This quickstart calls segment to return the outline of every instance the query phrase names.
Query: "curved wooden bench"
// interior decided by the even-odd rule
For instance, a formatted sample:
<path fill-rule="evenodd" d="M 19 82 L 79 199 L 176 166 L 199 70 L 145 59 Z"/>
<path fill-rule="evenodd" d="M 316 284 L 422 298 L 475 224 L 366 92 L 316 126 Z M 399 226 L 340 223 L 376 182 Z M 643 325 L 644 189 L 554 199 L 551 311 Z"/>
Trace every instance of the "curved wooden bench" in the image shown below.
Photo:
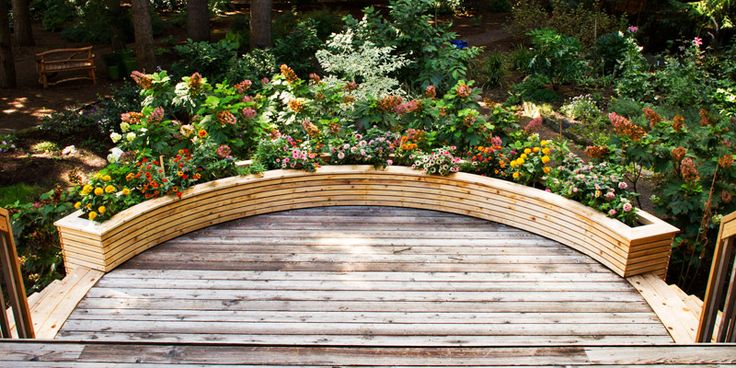
<path fill-rule="evenodd" d="M 290 170 L 273 170 L 258 176 L 231 177 L 197 185 L 185 191 L 181 199 L 167 197 L 150 200 L 123 211 L 104 223 L 100 224 L 81 218 L 81 212 L 77 212 L 56 222 L 61 238 L 65 263 L 68 269 L 83 266 L 107 272 L 143 251 L 178 236 L 219 223 L 254 215 L 301 208 L 341 205 L 381 205 L 435 210 L 476 217 L 512 226 L 556 240 L 591 257 L 623 277 L 648 272 L 664 276 L 669 262 L 671 241 L 678 229 L 643 211 L 639 211 L 641 225 L 633 228 L 581 204 L 551 193 L 502 180 L 464 173 L 458 173 L 446 177 L 430 176 L 406 167 L 392 167 L 382 170 L 367 166 L 325 166 L 312 173 Z"/>

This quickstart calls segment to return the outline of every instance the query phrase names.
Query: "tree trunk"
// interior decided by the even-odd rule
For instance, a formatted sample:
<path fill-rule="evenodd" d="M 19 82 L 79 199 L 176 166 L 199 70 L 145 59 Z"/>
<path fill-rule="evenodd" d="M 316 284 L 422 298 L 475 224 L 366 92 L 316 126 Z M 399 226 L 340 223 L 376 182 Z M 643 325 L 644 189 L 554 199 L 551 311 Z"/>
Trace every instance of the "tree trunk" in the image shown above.
<path fill-rule="evenodd" d="M 271 22 L 272 0 L 251 0 L 250 9 L 250 25 L 251 29 L 250 40 L 250 44 L 251 48 L 266 48 L 271 47 L 272 43 L 271 36 Z"/>
<path fill-rule="evenodd" d="M 187 0 L 187 34 L 189 38 L 195 41 L 209 41 L 210 37 L 208 1 L 206 0 Z"/>
<path fill-rule="evenodd" d="M 132 0 L 132 14 L 135 38 L 135 47 L 136 57 L 139 67 L 148 73 L 153 72 L 156 64 L 154 50 L 152 30 L 151 21 L 149 11 L 149 0 Z"/>
<path fill-rule="evenodd" d="M 125 48 L 125 37 L 123 29 L 124 27 L 123 23 L 126 19 L 123 8 L 121 7 L 120 0 L 106 0 L 109 14 L 111 21 L 110 27 L 111 29 L 111 46 L 113 51 L 119 51 Z"/>
<path fill-rule="evenodd" d="M 13 88 L 17 87 L 14 60 L 12 49 L 8 12 L 8 0 L 0 0 L 0 88 Z"/>
<path fill-rule="evenodd" d="M 23 46 L 31 46 L 35 45 L 31 26 L 32 24 L 30 16 L 30 0 L 12 0 L 13 14 L 13 20 L 15 37 L 18 45 Z"/>

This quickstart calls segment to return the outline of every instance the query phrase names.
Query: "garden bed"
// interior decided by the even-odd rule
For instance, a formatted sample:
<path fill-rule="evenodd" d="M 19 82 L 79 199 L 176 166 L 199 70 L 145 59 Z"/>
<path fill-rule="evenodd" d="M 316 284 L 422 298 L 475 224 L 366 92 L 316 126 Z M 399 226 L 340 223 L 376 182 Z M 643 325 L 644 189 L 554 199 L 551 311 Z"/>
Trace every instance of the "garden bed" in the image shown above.
<path fill-rule="evenodd" d="M 446 177 L 431 176 L 407 167 L 392 166 L 386 169 L 376 169 L 371 166 L 325 166 L 312 173 L 293 170 L 272 170 L 259 175 L 235 176 L 197 185 L 185 191 L 180 199 L 170 196 L 149 200 L 119 213 L 101 224 L 82 218 L 81 210 L 56 222 L 60 233 L 65 264 L 68 270 L 83 266 L 107 272 L 145 250 L 186 233 L 224 222 L 254 215 L 301 208 L 343 205 L 395 206 L 436 210 L 481 218 L 515 227 L 556 240 L 593 258 L 623 277 L 654 271 L 663 278 L 669 262 L 671 242 L 678 229 L 643 211 L 638 211 L 640 226 L 630 227 L 581 204 L 552 193 L 502 180 L 460 172 Z"/>

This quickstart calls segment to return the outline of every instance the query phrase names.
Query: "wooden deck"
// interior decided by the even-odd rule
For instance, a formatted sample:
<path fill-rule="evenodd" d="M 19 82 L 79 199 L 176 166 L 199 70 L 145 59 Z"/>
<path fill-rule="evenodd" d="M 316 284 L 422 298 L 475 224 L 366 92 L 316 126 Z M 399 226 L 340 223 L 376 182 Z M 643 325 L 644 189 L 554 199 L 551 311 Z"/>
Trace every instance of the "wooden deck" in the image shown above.
<path fill-rule="evenodd" d="M 644 299 L 628 282 L 587 256 L 551 240 L 510 227 L 473 218 L 432 211 L 386 207 L 325 207 L 261 215 L 215 226 L 168 241 L 136 257 L 102 277 L 79 304 L 56 337 L 65 340 L 177 343 L 230 343 L 263 345 L 372 347 L 385 346 L 418 348 L 461 346 L 667 344 L 673 340 Z"/>

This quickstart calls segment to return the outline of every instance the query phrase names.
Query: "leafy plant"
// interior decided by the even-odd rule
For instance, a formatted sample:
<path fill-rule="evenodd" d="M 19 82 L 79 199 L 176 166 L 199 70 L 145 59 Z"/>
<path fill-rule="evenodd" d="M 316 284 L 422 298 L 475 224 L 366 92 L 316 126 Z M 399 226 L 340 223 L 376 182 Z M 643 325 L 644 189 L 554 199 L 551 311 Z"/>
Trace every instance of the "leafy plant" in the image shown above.
<path fill-rule="evenodd" d="M 16 143 L 16 139 L 15 135 L 9 134 L 0 134 L 0 153 L 5 153 L 14 151 L 17 148 Z"/>
<path fill-rule="evenodd" d="M 586 66 L 580 54 L 581 48 L 580 43 L 574 38 L 560 34 L 553 30 L 548 28 L 544 28 L 531 31 L 527 34 L 531 37 L 531 45 L 532 56 L 529 62 L 528 68 L 531 73 L 543 76 L 549 79 L 555 88 L 561 84 L 574 81 L 581 77 L 585 71 Z"/>

